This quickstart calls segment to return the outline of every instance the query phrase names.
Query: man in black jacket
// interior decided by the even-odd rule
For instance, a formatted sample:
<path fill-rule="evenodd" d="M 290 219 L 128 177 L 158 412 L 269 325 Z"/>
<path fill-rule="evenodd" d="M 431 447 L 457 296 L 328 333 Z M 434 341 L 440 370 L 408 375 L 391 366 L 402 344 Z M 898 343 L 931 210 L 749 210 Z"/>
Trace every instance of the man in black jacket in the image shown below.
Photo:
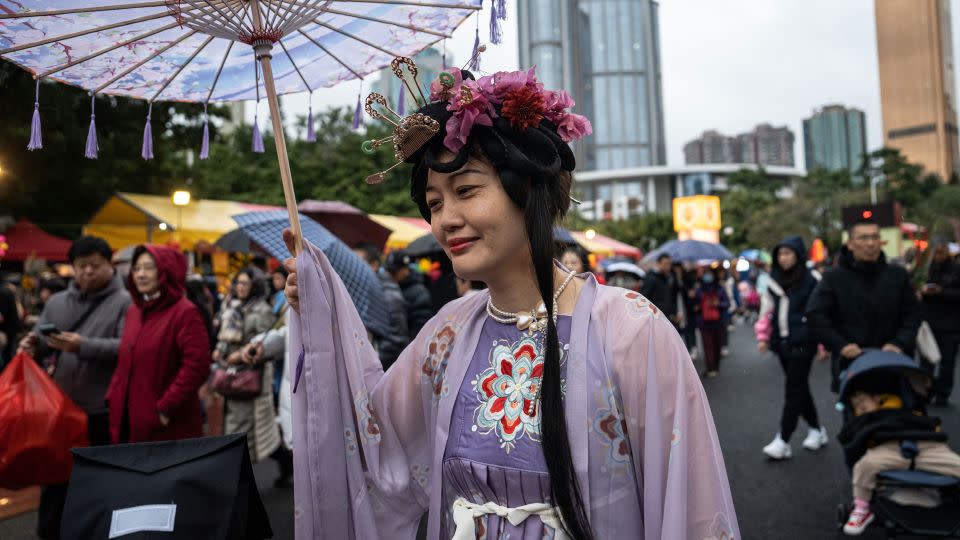
<path fill-rule="evenodd" d="M 381 255 L 379 250 L 375 245 L 368 243 L 361 243 L 354 247 L 354 253 L 369 265 L 380 282 L 387 305 L 390 321 L 389 335 L 383 337 L 377 341 L 377 351 L 384 370 L 388 369 L 398 358 L 409 342 L 407 312 L 406 305 L 401 290 L 381 266 Z"/>
<path fill-rule="evenodd" d="M 386 258 L 385 266 L 391 277 L 400 286 L 406 305 L 409 336 L 412 341 L 419 332 L 434 314 L 432 298 L 430 292 L 424 284 L 422 275 L 409 268 L 413 261 L 411 257 L 403 250 L 397 250 L 390 253 Z"/>
<path fill-rule="evenodd" d="M 912 355 L 920 319 L 918 301 L 905 268 L 887 263 L 883 254 L 879 226 L 871 221 L 861 221 L 850 227 L 848 243 L 841 248 L 837 266 L 826 273 L 809 300 L 806 314 L 811 333 L 817 341 L 833 352 L 831 390 L 837 391 L 839 373 L 868 348 L 880 349 Z"/>
<path fill-rule="evenodd" d="M 935 381 L 935 405 L 946 406 L 953 387 L 954 373 L 957 353 L 960 346 L 960 265 L 950 257 L 948 246 L 942 242 L 933 247 L 933 255 L 927 281 L 921 289 L 922 296 L 921 307 L 922 319 L 928 323 L 936 339 L 941 355 L 941 360 Z"/>
<path fill-rule="evenodd" d="M 643 286 L 640 292 L 666 315 L 676 325 L 678 324 L 677 317 L 677 304 L 676 299 L 677 293 L 672 274 L 672 260 L 669 254 L 664 253 L 657 258 L 656 265 L 645 277 Z"/>

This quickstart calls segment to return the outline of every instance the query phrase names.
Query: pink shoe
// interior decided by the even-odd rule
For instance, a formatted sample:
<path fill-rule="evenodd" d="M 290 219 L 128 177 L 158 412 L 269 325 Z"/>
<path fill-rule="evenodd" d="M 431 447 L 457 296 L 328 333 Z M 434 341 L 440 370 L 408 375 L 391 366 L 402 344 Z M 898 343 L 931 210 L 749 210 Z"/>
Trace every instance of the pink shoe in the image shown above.
<path fill-rule="evenodd" d="M 843 532 L 847 535 L 853 536 L 857 536 L 861 535 L 874 519 L 874 514 L 868 509 L 863 509 L 854 507 L 846 523 L 843 528 Z"/>

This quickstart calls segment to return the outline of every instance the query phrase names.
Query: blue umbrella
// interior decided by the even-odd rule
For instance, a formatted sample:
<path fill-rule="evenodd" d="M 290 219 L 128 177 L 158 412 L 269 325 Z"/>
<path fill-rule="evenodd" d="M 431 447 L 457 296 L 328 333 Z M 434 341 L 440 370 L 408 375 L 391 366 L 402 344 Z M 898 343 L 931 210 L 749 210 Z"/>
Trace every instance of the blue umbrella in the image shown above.
<path fill-rule="evenodd" d="M 387 335 L 389 330 L 389 316 L 386 309 L 386 302 L 380 282 L 369 266 L 354 254 L 351 249 L 321 225 L 301 214 L 300 218 L 303 237 L 322 250 L 344 283 L 367 329 L 376 335 L 381 337 Z M 282 229 L 290 227 L 288 213 L 284 210 L 270 211 L 251 212 L 233 216 L 241 231 L 247 235 L 251 241 L 273 257 L 282 260 L 291 256 L 282 239 Z"/>
<path fill-rule="evenodd" d="M 642 264 L 655 261 L 661 254 L 666 253 L 675 261 L 681 262 L 709 260 L 709 261 L 734 259 L 733 255 L 723 245 L 693 240 L 672 240 L 647 254 L 643 259 Z"/>

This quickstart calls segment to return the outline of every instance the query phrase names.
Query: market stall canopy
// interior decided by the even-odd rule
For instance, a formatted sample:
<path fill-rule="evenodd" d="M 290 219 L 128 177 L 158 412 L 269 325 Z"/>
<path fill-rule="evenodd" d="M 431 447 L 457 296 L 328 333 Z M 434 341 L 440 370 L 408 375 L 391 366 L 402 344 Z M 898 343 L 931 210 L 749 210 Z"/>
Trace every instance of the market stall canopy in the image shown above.
<path fill-rule="evenodd" d="M 371 214 L 369 217 L 376 222 L 390 230 L 391 233 L 386 243 L 385 251 L 405 248 L 411 243 L 424 235 L 432 232 L 430 224 L 421 218 L 411 217 L 403 217 Z"/>
<path fill-rule="evenodd" d="M 351 247 L 361 243 L 371 243 L 383 250 L 391 234 L 392 230 L 371 219 L 365 212 L 349 204 L 339 201 L 321 201 L 308 199 L 299 203 L 298 208 L 301 214 L 308 216 L 331 232 Z"/>
<path fill-rule="evenodd" d="M 623 256 L 632 258 L 638 261 L 642 256 L 642 251 L 636 247 L 595 232 L 592 238 L 588 238 L 586 232 L 571 231 L 571 234 L 578 243 L 588 251 L 602 257 L 615 256 Z"/>
<path fill-rule="evenodd" d="M 99 236 L 105 239 L 113 249 L 150 242 L 157 244 L 176 242 L 184 249 L 189 250 L 200 242 L 213 243 L 225 234 L 238 227 L 231 217 L 253 211 L 282 209 L 281 207 L 217 200 L 197 199 L 182 207 L 175 206 L 170 196 L 123 193 L 117 193 L 100 209 L 83 229 L 84 234 Z"/>
<path fill-rule="evenodd" d="M 66 261 L 68 252 L 72 244 L 70 240 L 46 233 L 40 227 L 26 219 L 22 218 L 2 233 L 6 238 L 5 242 L 9 247 L 1 259 L 8 261 L 22 262 L 31 256 L 53 262 Z"/>

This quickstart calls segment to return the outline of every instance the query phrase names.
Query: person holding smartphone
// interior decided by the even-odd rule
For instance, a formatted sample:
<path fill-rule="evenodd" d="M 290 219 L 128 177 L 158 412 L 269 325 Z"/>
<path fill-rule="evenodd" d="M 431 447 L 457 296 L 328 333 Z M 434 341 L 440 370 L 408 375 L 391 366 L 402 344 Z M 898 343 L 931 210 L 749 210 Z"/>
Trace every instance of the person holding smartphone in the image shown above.
<path fill-rule="evenodd" d="M 921 288 L 921 312 L 923 320 L 927 322 L 932 330 L 941 354 L 941 361 L 935 376 L 935 393 L 934 404 L 938 406 L 947 406 L 953 386 L 957 352 L 960 347 L 960 266 L 955 259 L 950 256 L 949 249 L 945 242 L 939 241 L 932 247 L 933 253 L 927 281 Z"/>
<path fill-rule="evenodd" d="M 109 422 L 105 396 L 115 368 L 124 319 L 131 299 L 111 264 L 111 249 L 104 239 L 91 236 L 82 236 L 73 243 L 67 255 L 74 269 L 75 279 L 67 289 L 51 296 L 45 305 L 34 331 L 20 341 L 18 350 L 29 354 L 43 364 L 63 391 L 88 414 L 88 431 L 91 446 L 110 444 Z M 38 514 L 38 535 L 42 540 L 60 538 L 60 520 L 66 495 L 66 484 L 43 487 Z"/>

